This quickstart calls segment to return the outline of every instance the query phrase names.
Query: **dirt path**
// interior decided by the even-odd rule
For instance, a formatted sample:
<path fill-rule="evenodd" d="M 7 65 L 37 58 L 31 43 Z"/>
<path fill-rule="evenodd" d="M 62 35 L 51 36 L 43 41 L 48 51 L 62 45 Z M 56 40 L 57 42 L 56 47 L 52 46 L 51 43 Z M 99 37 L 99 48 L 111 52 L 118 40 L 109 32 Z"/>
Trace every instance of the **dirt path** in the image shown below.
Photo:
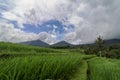
<path fill-rule="evenodd" d="M 85 58 L 82 60 L 80 68 L 78 70 L 71 80 L 90 80 L 90 75 L 89 62 L 90 59 L 95 58 L 93 57 L 89 58 Z"/>
<path fill-rule="evenodd" d="M 89 63 L 90 62 L 86 61 L 87 65 L 87 73 L 86 71 L 87 75 L 87 80 L 90 80 L 90 76 L 89 78 L 90 74 Z"/>

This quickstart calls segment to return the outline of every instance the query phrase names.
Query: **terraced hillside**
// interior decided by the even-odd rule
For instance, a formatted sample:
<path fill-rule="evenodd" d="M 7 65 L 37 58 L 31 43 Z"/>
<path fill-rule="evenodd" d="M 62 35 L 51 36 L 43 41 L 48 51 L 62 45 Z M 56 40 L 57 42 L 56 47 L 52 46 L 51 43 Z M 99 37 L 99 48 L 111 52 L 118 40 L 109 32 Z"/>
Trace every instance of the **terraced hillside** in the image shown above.
<path fill-rule="evenodd" d="M 28 46 L 17 44 L 8 43 L 0 42 L 0 80 L 119 80 L 120 78 L 120 60 L 104 58 L 97 57 L 93 55 L 86 55 L 84 54 L 82 49 L 75 49 L 71 50 L 67 49 L 61 49 L 57 50 L 57 49 L 44 48 L 38 47 Z"/>

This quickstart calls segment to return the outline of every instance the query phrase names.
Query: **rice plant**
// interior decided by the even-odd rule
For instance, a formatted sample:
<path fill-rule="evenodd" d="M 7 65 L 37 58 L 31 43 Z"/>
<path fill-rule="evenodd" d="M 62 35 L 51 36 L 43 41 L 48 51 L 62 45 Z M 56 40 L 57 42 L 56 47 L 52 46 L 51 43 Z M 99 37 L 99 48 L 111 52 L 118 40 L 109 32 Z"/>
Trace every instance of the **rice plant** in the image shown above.
<path fill-rule="evenodd" d="M 64 55 L 60 56 L 54 55 L 44 55 L 40 56 L 36 56 L 20 57 L 15 58 L 9 59 L 11 58 L 7 59 L 1 59 L 0 64 L 0 80 L 44 80 L 46 79 L 59 80 L 57 79 L 62 80 L 68 80 L 70 75 L 72 75 L 76 71 L 79 66 L 81 62 L 82 56 L 74 55 L 75 56 L 71 55 L 66 55 L 68 56 Z"/>
<path fill-rule="evenodd" d="M 89 65 L 90 75 L 89 73 L 90 77 L 89 75 L 90 80 L 120 80 L 120 60 L 115 60 L 103 58 L 95 58 L 91 60 L 90 59 Z"/>

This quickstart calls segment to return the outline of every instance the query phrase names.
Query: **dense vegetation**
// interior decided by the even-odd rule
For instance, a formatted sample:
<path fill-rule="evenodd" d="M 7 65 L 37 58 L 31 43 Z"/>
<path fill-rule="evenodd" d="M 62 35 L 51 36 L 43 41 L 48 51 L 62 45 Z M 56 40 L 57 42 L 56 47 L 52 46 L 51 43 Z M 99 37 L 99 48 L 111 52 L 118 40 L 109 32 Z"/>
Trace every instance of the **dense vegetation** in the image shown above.
<path fill-rule="evenodd" d="M 81 61 L 83 57 L 83 55 L 79 54 L 71 54 L 65 53 L 66 51 L 55 50 L 47 48 L 44 48 L 29 46 L 17 44 L 7 43 L 1 42 L 0 45 L 0 76 L 0 80 L 40 80 L 51 79 L 58 80 L 56 79 L 64 80 L 68 80 L 70 77 L 71 74 L 72 76 L 79 67 L 80 64 L 81 66 Z"/>
<path fill-rule="evenodd" d="M 89 68 L 90 72 L 89 79 L 92 80 L 119 80 L 120 78 L 120 60 L 114 60 L 103 58 L 94 58 L 90 60 L 89 63 Z"/>
<path fill-rule="evenodd" d="M 112 44 L 108 45 L 104 43 L 106 42 L 100 37 L 98 37 L 97 40 L 96 40 L 94 45 L 91 45 L 84 47 L 84 50 L 85 54 L 90 54 L 88 55 L 92 54 L 93 56 L 93 54 L 98 56 L 101 57 L 115 58 L 119 59 L 120 57 L 120 44 Z"/>
<path fill-rule="evenodd" d="M 4 79 L 8 80 L 6 79 L 15 80 L 39 80 L 52 79 L 56 79 L 54 80 L 58 79 L 65 80 L 69 79 L 69 75 L 70 75 L 75 72 L 75 71 L 78 67 L 80 64 L 80 62 L 82 58 L 81 56 L 76 56 L 78 55 L 74 56 L 70 55 L 67 56 L 63 55 L 59 56 L 53 55 L 44 55 L 40 56 L 35 56 L 23 57 L 19 57 L 11 59 L 3 60 L 0 61 L 0 79 Z"/>
<path fill-rule="evenodd" d="M 47 48 L 43 48 L 31 46 L 17 44 L 2 42 L 0 42 L 0 57 L 7 57 L 16 56 L 20 56 L 24 55 L 22 56 L 29 55 L 37 55 L 41 53 L 51 53 L 49 52 L 53 53 L 57 53 L 55 52 L 59 53 L 60 51 L 55 50 Z"/>
<path fill-rule="evenodd" d="M 22 45 L 18 44 L 14 44 L 10 43 L 0 42 L 0 80 L 119 80 L 120 78 L 120 60 L 114 59 L 102 58 L 103 55 L 98 52 L 99 50 L 95 53 L 94 50 L 98 50 L 94 46 L 90 48 L 88 47 L 85 48 L 89 48 L 88 51 L 91 55 L 85 55 L 84 52 L 85 51 L 84 48 L 81 49 L 81 48 L 58 49 L 54 49 L 37 47 Z M 111 55 L 115 55 L 115 57 L 118 57 L 119 51 L 119 46 L 118 43 L 116 47 L 116 45 L 109 45 L 109 49 L 108 47 L 103 49 L 102 52 L 107 51 L 107 50 L 111 52 L 111 54 L 109 53 Z M 89 52 L 89 49 L 92 51 L 93 51 L 93 53 Z M 94 55 L 97 55 L 102 57 L 98 57 Z"/>

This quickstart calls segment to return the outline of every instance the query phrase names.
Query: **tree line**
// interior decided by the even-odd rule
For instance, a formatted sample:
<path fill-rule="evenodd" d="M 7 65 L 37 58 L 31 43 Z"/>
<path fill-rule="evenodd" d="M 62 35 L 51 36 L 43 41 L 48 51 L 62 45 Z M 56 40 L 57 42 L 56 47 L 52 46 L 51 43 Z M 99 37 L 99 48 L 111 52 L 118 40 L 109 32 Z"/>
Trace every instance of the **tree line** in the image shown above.
<path fill-rule="evenodd" d="M 113 58 L 118 58 L 116 59 L 120 58 L 120 44 L 116 44 L 106 45 L 104 39 L 103 41 L 103 37 L 99 36 L 95 41 L 95 44 L 94 45 L 85 47 L 84 50 L 85 54 L 91 55 L 89 54 L 94 54 L 100 57 L 104 57 Z"/>

